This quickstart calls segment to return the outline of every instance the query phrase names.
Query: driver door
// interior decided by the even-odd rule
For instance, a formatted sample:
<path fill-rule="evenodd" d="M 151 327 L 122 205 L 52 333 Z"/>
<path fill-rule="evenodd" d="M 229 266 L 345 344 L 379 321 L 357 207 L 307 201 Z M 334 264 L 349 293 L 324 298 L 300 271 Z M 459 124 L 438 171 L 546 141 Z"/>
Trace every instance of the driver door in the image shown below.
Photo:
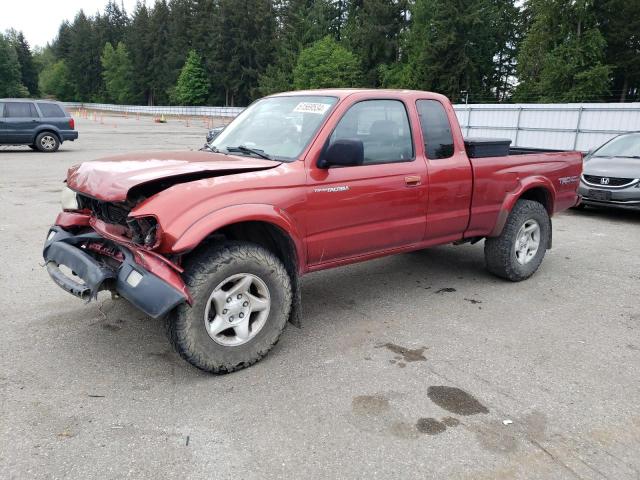
<path fill-rule="evenodd" d="M 346 112 L 339 121 L 329 139 L 329 144 L 339 139 L 353 139 L 363 141 L 364 163 L 356 166 L 321 168 L 311 164 L 308 182 L 306 223 L 308 263 L 312 266 L 334 262 L 417 243 L 424 238 L 426 223 L 426 192 L 425 188 L 426 166 L 423 159 L 416 159 L 407 107 L 402 101 L 394 99 L 356 101 Z"/>

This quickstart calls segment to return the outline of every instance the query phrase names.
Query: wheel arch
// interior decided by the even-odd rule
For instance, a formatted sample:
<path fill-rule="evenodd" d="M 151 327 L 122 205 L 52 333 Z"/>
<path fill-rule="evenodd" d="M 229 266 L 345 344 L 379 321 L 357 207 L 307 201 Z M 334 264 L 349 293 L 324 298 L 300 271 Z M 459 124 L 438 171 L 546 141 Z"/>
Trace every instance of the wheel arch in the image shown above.
<path fill-rule="evenodd" d="M 509 214 L 515 205 L 517 201 L 523 199 L 535 201 L 543 205 L 550 217 L 553 215 L 555 204 L 555 190 L 550 180 L 545 177 L 532 177 L 520 182 L 518 186 L 514 191 L 507 193 L 500 209 L 496 224 L 491 232 L 488 236 L 492 237 L 501 235 Z"/>
<path fill-rule="evenodd" d="M 245 204 L 227 208 L 211 213 L 195 223 L 174 243 L 173 250 L 177 253 L 190 254 L 213 243 L 228 240 L 251 242 L 261 246 L 275 254 L 283 263 L 291 280 L 293 297 L 290 320 L 295 325 L 299 326 L 301 315 L 301 296 L 299 279 L 304 270 L 306 263 L 306 257 L 301 238 L 295 225 L 286 213 L 275 207 L 268 205 Z"/>
<path fill-rule="evenodd" d="M 32 143 L 34 143 L 39 135 L 43 133 L 50 133 L 56 136 L 56 137 L 61 145 L 63 142 L 62 136 L 57 128 L 49 125 L 44 125 L 37 128 L 34 134 L 33 138 Z"/>

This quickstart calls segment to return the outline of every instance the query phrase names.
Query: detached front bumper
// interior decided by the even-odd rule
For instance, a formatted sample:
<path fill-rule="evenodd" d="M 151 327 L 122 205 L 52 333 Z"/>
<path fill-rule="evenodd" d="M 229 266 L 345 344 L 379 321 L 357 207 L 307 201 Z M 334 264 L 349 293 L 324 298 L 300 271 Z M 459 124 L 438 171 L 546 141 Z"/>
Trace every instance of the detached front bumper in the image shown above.
<path fill-rule="evenodd" d="M 167 313 L 179 304 L 190 300 L 185 293 L 175 288 L 167 282 L 135 262 L 133 253 L 123 246 L 105 239 L 95 232 L 75 235 L 58 226 L 52 226 L 49 232 L 44 246 L 43 255 L 49 276 L 62 288 L 71 294 L 87 301 L 94 299 L 101 290 L 115 291 L 149 316 L 157 318 Z M 97 252 L 86 248 L 93 244 L 106 246 L 117 255 L 111 255 L 111 260 Z M 70 276 L 62 270 L 61 265 L 73 272 L 74 277 Z"/>

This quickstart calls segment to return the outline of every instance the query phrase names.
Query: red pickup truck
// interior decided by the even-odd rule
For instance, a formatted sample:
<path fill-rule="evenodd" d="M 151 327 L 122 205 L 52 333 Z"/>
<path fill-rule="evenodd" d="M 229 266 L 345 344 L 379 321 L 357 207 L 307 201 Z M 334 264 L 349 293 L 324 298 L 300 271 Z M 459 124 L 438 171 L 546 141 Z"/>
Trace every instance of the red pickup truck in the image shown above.
<path fill-rule="evenodd" d="M 552 241 L 551 215 L 578 204 L 577 188 L 582 167 L 582 153 L 509 149 L 509 140 L 463 139 L 453 107 L 445 96 L 422 91 L 340 90 L 285 92 L 256 101 L 200 151 L 127 154 L 84 163 L 70 168 L 63 193 L 63 209 L 48 233 L 43 253 L 50 276 L 62 288 L 86 301 L 102 290 L 111 290 L 154 318 L 170 314 L 169 338 L 181 356 L 202 370 L 218 373 L 230 372 L 257 362 L 275 344 L 288 320 L 299 323 L 301 302 L 299 277 L 306 273 L 441 244 L 484 241 L 487 270 L 510 281 L 524 280 L 536 271 Z"/>

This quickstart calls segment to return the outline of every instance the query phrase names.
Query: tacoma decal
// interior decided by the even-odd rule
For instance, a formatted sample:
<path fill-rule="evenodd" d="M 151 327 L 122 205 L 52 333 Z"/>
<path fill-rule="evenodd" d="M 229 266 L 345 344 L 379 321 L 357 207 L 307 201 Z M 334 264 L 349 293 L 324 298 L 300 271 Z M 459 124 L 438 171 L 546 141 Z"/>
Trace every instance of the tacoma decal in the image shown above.
<path fill-rule="evenodd" d="M 351 188 L 348 186 L 339 186 L 335 187 L 328 187 L 314 188 L 314 192 L 336 192 L 347 191 Z"/>

